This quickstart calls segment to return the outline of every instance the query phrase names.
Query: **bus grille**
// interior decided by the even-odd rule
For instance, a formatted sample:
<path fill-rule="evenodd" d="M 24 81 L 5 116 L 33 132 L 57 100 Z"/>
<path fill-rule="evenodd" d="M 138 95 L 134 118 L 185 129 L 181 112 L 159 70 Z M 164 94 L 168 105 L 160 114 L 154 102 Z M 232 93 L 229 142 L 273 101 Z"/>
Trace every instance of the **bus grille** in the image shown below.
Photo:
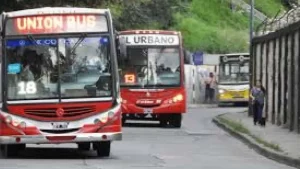
<path fill-rule="evenodd" d="M 74 117 L 88 114 L 93 113 L 96 111 L 96 107 L 94 106 L 88 106 L 84 107 L 63 107 L 61 108 L 65 111 L 64 112 L 62 117 Z M 56 118 L 58 117 L 56 112 L 57 110 L 57 108 L 46 108 L 42 109 L 40 108 L 38 109 L 25 109 L 24 112 L 27 115 L 39 117 L 52 118 Z"/>

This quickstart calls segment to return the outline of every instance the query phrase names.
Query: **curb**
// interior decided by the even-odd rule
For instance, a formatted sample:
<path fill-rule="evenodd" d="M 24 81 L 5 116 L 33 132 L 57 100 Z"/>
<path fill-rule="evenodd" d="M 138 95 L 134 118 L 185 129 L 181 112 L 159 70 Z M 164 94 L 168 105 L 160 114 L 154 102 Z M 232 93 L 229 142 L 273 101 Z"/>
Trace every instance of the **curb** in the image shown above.
<path fill-rule="evenodd" d="M 238 139 L 244 143 L 249 147 L 253 149 L 258 153 L 270 159 L 283 164 L 300 169 L 300 159 L 298 159 L 279 153 L 275 151 L 262 146 L 262 145 L 259 144 L 253 139 L 249 136 L 245 134 L 234 131 L 231 127 L 221 122 L 219 122 L 221 121 L 217 118 L 222 115 L 217 116 L 212 120 L 216 125 L 224 130 L 234 137 Z"/>

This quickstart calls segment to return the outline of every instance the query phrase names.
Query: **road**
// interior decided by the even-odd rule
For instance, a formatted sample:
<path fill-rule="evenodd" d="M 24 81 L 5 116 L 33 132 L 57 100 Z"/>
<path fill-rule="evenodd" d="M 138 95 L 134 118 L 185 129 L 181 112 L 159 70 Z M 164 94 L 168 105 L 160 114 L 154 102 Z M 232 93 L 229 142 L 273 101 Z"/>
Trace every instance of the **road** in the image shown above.
<path fill-rule="evenodd" d="M 30 147 L 23 152 L 16 159 L 0 159 L 0 169 L 127 169 L 131 168 L 138 169 L 151 169 L 156 168 L 167 169 L 172 168 L 177 169 L 201 169 L 199 168 L 208 169 L 254 169 L 293 169 L 268 159 L 258 154 L 214 125 L 211 120 L 215 115 L 226 112 L 242 111 L 246 108 L 190 108 L 188 113 L 184 117 L 183 127 L 181 129 L 163 128 L 159 128 L 156 124 L 142 125 L 131 124 L 129 127 L 125 127 L 123 131 L 124 132 L 123 141 L 113 143 L 111 157 L 109 158 L 98 158 L 94 152 L 78 152 L 75 145 L 52 145 L 42 146 L 48 148 L 39 148 L 39 146 Z"/>

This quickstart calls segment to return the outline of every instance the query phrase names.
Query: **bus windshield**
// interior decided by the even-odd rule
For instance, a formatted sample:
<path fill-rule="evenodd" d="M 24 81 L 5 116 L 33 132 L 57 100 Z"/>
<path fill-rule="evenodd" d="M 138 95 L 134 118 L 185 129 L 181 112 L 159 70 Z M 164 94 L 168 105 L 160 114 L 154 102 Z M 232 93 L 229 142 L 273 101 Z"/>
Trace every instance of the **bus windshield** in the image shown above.
<path fill-rule="evenodd" d="M 60 98 L 81 98 L 100 97 L 111 96 L 111 74 L 109 56 L 109 40 L 107 36 L 95 36 L 93 37 L 70 37 L 54 39 L 54 38 L 49 39 L 31 38 L 7 40 L 6 43 L 7 70 L 8 100 L 41 99 Z"/>
<path fill-rule="evenodd" d="M 249 81 L 249 62 L 248 62 L 240 64 L 241 63 L 224 63 L 220 65 L 219 82 L 220 84 L 225 83 L 248 83 Z"/>
<path fill-rule="evenodd" d="M 179 49 L 174 47 L 127 47 L 127 55 L 126 59 L 119 58 L 119 63 L 121 78 L 121 86 L 140 87 L 165 87 L 180 86 L 180 58 Z M 128 79 L 128 74 L 134 76 Z"/>

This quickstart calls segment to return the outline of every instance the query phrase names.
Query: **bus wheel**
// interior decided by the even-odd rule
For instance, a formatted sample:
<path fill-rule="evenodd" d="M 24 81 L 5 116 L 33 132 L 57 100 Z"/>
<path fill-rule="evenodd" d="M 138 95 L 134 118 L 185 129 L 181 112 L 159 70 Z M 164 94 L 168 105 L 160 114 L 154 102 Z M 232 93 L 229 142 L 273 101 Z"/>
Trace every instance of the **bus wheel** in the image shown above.
<path fill-rule="evenodd" d="M 122 118 L 122 126 L 124 126 L 126 122 L 126 119 L 124 118 Z"/>
<path fill-rule="evenodd" d="M 121 120 L 122 124 L 122 126 L 124 126 L 126 122 L 126 118 L 125 114 L 122 114 Z"/>
<path fill-rule="evenodd" d="M 7 157 L 12 157 L 17 156 L 20 150 L 24 150 L 26 147 L 26 145 L 24 144 L 14 144 L 10 145 L 0 145 L 3 146 L 3 150 L 2 150 L 4 157 L 9 158 Z"/>
<path fill-rule="evenodd" d="M 171 123 L 175 128 L 181 128 L 182 118 L 182 114 L 174 114 L 173 116 L 172 114 Z"/>
<path fill-rule="evenodd" d="M 106 157 L 110 156 L 110 154 L 111 142 L 109 141 L 104 141 L 102 142 L 97 142 L 93 144 L 94 148 L 97 152 L 98 157 Z"/>
<path fill-rule="evenodd" d="M 89 151 L 91 147 L 91 144 L 87 142 L 88 143 L 78 143 L 78 149 L 82 151 Z"/>
<path fill-rule="evenodd" d="M 164 116 L 160 118 L 159 123 L 160 127 L 166 127 L 168 125 L 168 121 Z"/>

